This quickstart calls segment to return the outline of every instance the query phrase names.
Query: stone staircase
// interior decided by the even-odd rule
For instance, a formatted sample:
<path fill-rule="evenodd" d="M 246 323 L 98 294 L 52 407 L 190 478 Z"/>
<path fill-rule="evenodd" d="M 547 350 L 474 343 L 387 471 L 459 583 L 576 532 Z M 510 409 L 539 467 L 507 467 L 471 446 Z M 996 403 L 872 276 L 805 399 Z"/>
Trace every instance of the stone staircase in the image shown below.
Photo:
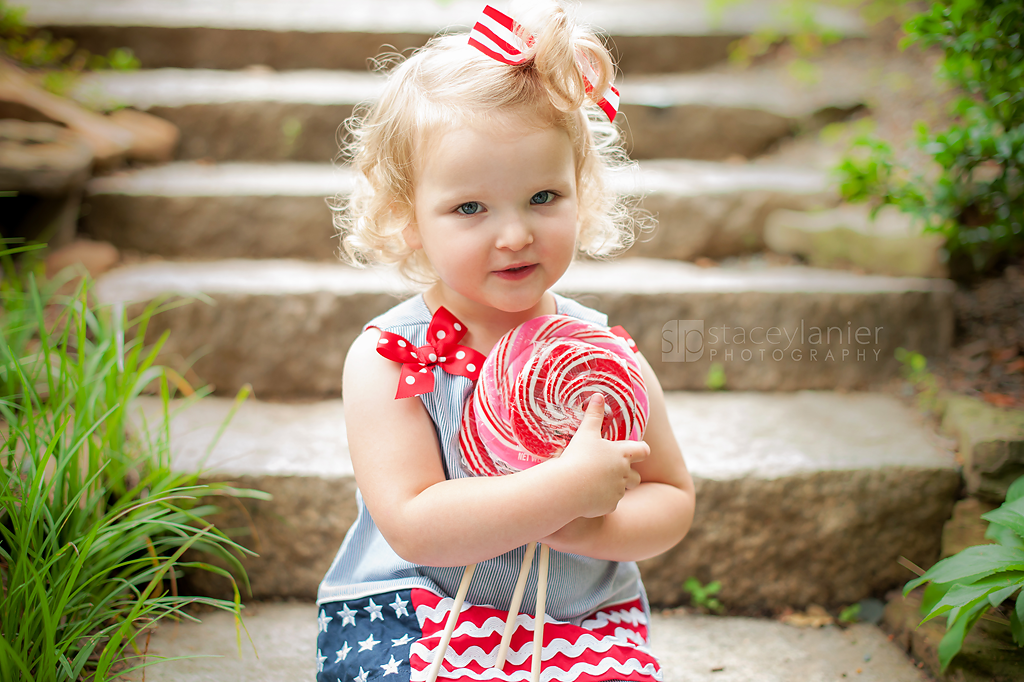
<path fill-rule="evenodd" d="M 854 64 L 824 61 L 822 86 L 800 88 L 775 66 L 739 71 L 723 63 L 729 42 L 775 19 L 768 1 L 734 7 L 714 19 L 699 0 L 583 1 L 580 15 L 607 29 L 620 59 L 624 134 L 640 170 L 617 177 L 615 186 L 658 217 L 658 227 L 618 262 L 576 262 L 556 289 L 602 310 L 630 330 L 666 387 L 672 423 L 699 488 L 694 529 L 677 549 L 641 564 L 651 599 L 660 608 L 686 602 L 681 583 L 690 576 L 723 582 L 722 599 L 733 609 L 759 613 L 818 604 L 833 608 L 883 594 L 910 577 L 897 558 L 928 564 L 938 557 L 940 533 L 959 491 L 960 477 L 948 448 L 915 413 L 876 388 L 897 375 L 896 347 L 938 356 L 948 349 L 952 337 L 951 282 L 773 265 L 761 252 L 765 219 L 776 208 L 806 210 L 836 203 L 824 169 L 758 156 L 781 141 L 863 108 L 868 92 Z M 159 314 L 150 331 L 171 330 L 166 357 L 187 362 L 219 395 L 176 412 L 172 425 L 175 466 L 274 494 L 221 514 L 221 526 L 256 530 L 241 540 L 261 553 L 247 564 L 255 600 L 296 599 L 299 605 L 254 604 L 248 623 L 261 653 L 259 661 L 234 657 L 234 626 L 214 614 L 204 624 L 161 627 L 151 650 L 164 656 L 217 653 L 229 659 L 168 662 L 147 671 L 148 680 L 283 680 L 311 676 L 315 589 L 356 512 L 340 392 L 344 354 L 363 323 L 408 293 L 392 272 L 355 270 L 338 263 L 327 198 L 348 192 L 351 176 L 335 159 L 338 126 L 359 102 L 372 98 L 381 84 L 365 67 L 384 45 L 413 48 L 444 27 L 470 25 L 484 3 L 389 0 L 366 2 L 63 0 L 31 0 L 28 19 L 97 52 L 128 45 L 147 68 L 131 74 L 101 74 L 82 83 L 76 96 L 87 101 L 130 106 L 167 118 L 183 130 L 177 162 L 93 179 L 79 229 L 136 256 L 98 281 L 97 295 L 106 302 L 135 305 L 178 294 L 203 300 Z M 653 631 L 670 680 L 832 680 L 845 673 L 868 680 L 921 680 L 920 674 L 874 626 L 806 632 L 766 621 L 663 615 Z M 232 405 L 231 396 L 246 383 L 255 389 L 211 452 L 208 447 Z M 821 20 L 853 37 L 862 29 L 848 14 L 821 12 Z M 704 392 L 712 363 L 720 363 L 727 392 Z M 223 595 L 226 585 L 196 575 L 192 588 Z M 295 635 L 294 655 L 278 656 L 273 643 Z M 684 348 L 679 342 L 700 324 L 701 348 Z M 693 260 L 733 258 L 731 264 L 701 268 Z"/>

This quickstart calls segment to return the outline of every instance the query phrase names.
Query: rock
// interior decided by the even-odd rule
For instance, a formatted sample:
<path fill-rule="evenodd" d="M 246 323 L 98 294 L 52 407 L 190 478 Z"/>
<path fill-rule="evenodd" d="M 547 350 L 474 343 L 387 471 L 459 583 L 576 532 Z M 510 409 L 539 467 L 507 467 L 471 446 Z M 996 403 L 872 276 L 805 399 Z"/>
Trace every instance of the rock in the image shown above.
<path fill-rule="evenodd" d="M 9 62 L 4 61 L 0 63 L 0 102 L 13 104 L 33 112 L 42 119 L 60 123 L 77 132 L 90 146 L 97 164 L 106 166 L 111 165 L 123 158 L 132 145 L 133 137 L 131 132 L 112 122 L 106 117 L 88 110 L 71 100 L 60 97 L 44 90 L 35 84 L 19 69 Z"/>
<path fill-rule="evenodd" d="M 209 475 L 201 478 L 201 483 L 229 483 L 235 487 L 259 490 L 271 494 L 271 500 L 242 499 L 234 506 L 226 504 L 224 498 L 205 499 L 202 503 L 219 505 L 222 511 L 210 519 L 220 529 L 233 529 L 234 539 L 257 552 L 259 556 L 245 559 L 244 564 L 256 598 L 310 598 L 323 578 L 349 527 L 356 519 L 356 485 L 353 477 L 307 476 L 251 476 Z M 227 579 L 209 572 L 198 571 L 188 575 L 189 592 L 231 599 L 232 591 Z M 219 565 L 225 564 L 204 555 L 203 560 Z M 243 600 L 251 597 L 242 589 Z"/>
<path fill-rule="evenodd" d="M 181 134 L 176 126 L 165 120 L 144 112 L 127 109 L 122 109 L 109 114 L 109 120 L 132 134 L 132 141 L 127 153 L 128 158 L 144 162 L 165 163 L 172 160 Z"/>
<path fill-rule="evenodd" d="M 815 604 L 811 604 L 805 612 L 796 612 L 783 615 L 779 620 L 785 624 L 800 628 L 819 628 L 831 625 L 835 622 L 833 618 L 825 609 Z"/>
<path fill-rule="evenodd" d="M 914 657 L 920 660 L 936 679 L 951 682 L 1017 682 L 1024 679 L 1024 650 L 1014 644 L 1008 626 L 983 619 L 968 633 L 961 651 L 952 661 L 945 674 L 941 674 L 937 653 L 938 645 L 945 633 L 945 619 L 941 616 L 922 624 L 920 610 L 923 588 L 917 588 L 905 598 L 897 594 L 886 606 L 883 627 L 895 636 L 895 641 Z"/>
<path fill-rule="evenodd" d="M 658 222 L 653 232 L 643 232 L 627 254 L 631 256 L 684 260 L 691 260 L 701 257 L 720 258 L 758 251 L 764 248 L 764 227 L 766 218 L 777 209 L 812 210 L 834 205 L 836 201 L 825 174 L 812 169 L 771 164 L 737 164 L 675 159 L 644 161 L 634 176 L 623 174 L 616 179 L 620 193 L 640 197 L 639 208 L 651 214 Z"/>
<path fill-rule="evenodd" d="M 766 220 L 764 238 L 768 247 L 778 253 L 798 255 L 808 259 L 813 266 L 834 267 L 838 265 L 852 265 L 871 273 L 899 276 L 946 277 L 946 267 L 939 257 L 945 238 L 937 234 L 923 234 L 910 216 L 893 207 L 884 207 L 873 220 L 866 205 L 845 205 L 834 209 L 812 212 L 776 210 Z"/>
<path fill-rule="evenodd" d="M 1024 474 L 1024 411 L 994 407 L 977 398 L 955 395 L 947 395 L 941 427 L 959 441 L 960 454 L 963 459 L 963 472 L 967 493 L 998 505 L 1004 501 L 1007 488 L 1011 483 Z"/>
<path fill-rule="evenodd" d="M 836 608 L 891 589 L 906 579 L 906 571 L 896 561 L 902 554 L 916 563 L 930 564 L 938 557 L 941 526 L 948 516 L 960 481 L 952 467 L 932 469 L 894 466 L 875 469 L 817 471 L 767 479 L 755 476 L 726 480 L 696 478 L 697 509 L 693 527 L 682 543 L 668 553 L 639 563 L 652 602 L 665 607 L 686 602 L 681 583 L 691 574 L 703 582 L 721 581 L 720 601 L 732 608 L 774 611 L 816 603 Z"/>
<path fill-rule="evenodd" d="M 78 133 L 50 123 L 6 119 L 0 121 L 0 190 L 13 191 L 17 195 L 4 198 L 4 213 L 0 220 L 0 231 L 3 237 L 48 243 L 53 246 L 65 245 L 74 237 L 85 184 L 89 177 L 94 158 L 91 147 Z"/>
<path fill-rule="evenodd" d="M 985 537 L 985 533 L 988 527 L 988 522 L 982 519 L 981 515 L 995 509 L 997 505 L 972 497 L 968 497 L 956 503 L 953 509 L 953 514 L 943 527 L 941 559 L 958 553 L 968 547 L 995 542 Z"/>
<path fill-rule="evenodd" d="M 65 268 L 72 266 L 80 266 L 94 278 L 110 269 L 120 261 L 120 254 L 117 248 L 105 242 L 100 242 L 84 239 L 77 239 L 69 244 L 55 250 L 48 254 L 45 262 L 47 277 L 51 278 Z"/>
<path fill-rule="evenodd" d="M 80 191 L 90 176 L 93 155 L 90 147 L 79 134 L 57 125 L 40 122 L 29 122 L 12 119 L 2 119 L 0 123 L 0 189 L 35 195 L 49 196 L 62 195 L 70 191 Z"/>
<path fill-rule="evenodd" d="M 357 512 L 356 487 L 349 458 L 341 400 L 293 404 L 265 403 L 250 399 L 237 409 L 234 400 L 207 398 L 187 408 L 180 403 L 172 404 L 172 469 L 184 472 L 203 472 L 202 481 L 264 491 L 273 496 L 271 500 L 239 499 L 237 504 L 228 504 L 224 497 L 205 500 L 222 508 L 211 520 L 220 529 L 235 529 L 234 539 L 260 555 L 242 560 L 257 598 L 313 597 Z M 188 578 L 190 592 L 230 598 L 233 593 L 228 579 L 210 573 L 194 571 Z M 162 414 L 160 399 L 144 398 L 138 402 L 148 424 L 158 424 Z M 214 561 L 204 554 L 202 561 Z M 216 438 L 223 426 L 223 437 Z"/>

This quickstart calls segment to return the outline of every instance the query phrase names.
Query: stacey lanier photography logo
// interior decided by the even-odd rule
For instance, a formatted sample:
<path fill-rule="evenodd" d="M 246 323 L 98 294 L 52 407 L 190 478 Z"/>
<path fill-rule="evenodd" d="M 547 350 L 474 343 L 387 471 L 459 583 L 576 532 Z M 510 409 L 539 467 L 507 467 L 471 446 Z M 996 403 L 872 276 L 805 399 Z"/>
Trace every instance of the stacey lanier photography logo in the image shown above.
<path fill-rule="evenodd" d="M 704 320 L 671 320 L 664 325 L 662 331 L 662 361 L 667 362 L 694 362 L 701 359 L 704 353 Z"/>
<path fill-rule="evenodd" d="M 802 319 L 788 325 L 759 325 L 755 326 L 719 325 L 707 326 L 705 320 L 669 320 L 662 327 L 662 362 L 695 362 L 706 357 L 710 361 L 738 361 L 853 362 L 879 361 L 881 351 L 881 339 L 885 327 L 857 325 L 850 321 L 840 325 L 821 326 L 808 323 Z"/>

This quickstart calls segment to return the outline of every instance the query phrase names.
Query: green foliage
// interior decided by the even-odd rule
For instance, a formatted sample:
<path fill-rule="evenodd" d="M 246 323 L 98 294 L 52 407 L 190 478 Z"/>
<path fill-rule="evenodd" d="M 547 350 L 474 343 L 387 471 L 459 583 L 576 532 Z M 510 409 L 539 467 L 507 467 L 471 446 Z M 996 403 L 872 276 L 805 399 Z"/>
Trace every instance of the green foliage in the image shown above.
<path fill-rule="evenodd" d="M 726 375 L 722 363 L 717 362 L 713 362 L 709 367 L 705 383 L 707 388 L 711 390 L 720 390 L 724 388 L 726 384 Z"/>
<path fill-rule="evenodd" d="M 861 607 L 859 603 L 856 603 L 843 608 L 838 618 L 840 623 L 849 624 L 858 622 L 860 617 Z"/>
<path fill-rule="evenodd" d="M 703 612 L 720 614 L 724 611 L 724 607 L 715 595 L 719 593 L 721 589 L 721 583 L 715 580 L 704 587 L 697 578 L 691 576 L 684 582 L 683 589 L 690 594 L 692 604 L 697 608 Z"/>
<path fill-rule="evenodd" d="M 1024 477 L 1020 477 L 1009 487 L 1004 505 L 981 516 L 991 523 L 985 536 L 999 543 L 969 547 L 957 554 L 940 561 L 918 578 L 906 584 L 904 594 L 923 584 L 928 583 L 922 603 L 923 623 L 942 614 L 946 617 L 947 631 L 940 643 L 938 652 L 942 671 L 946 670 L 953 658 L 960 650 L 967 634 L 976 622 L 991 609 L 998 608 L 1008 600 L 1014 600 L 1009 612 L 1009 623 L 1014 642 L 1024 648 L 1024 564 Z"/>
<path fill-rule="evenodd" d="M 922 355 L 900 347 L 895 350 L 895 358 L 902 364 L 901 373 L 914 388 L 917 394 L 918 403 L 921 409 L 930 412 L 938 411 L 940 388 L 938 379 L 928 368 L 927 359 Z"/>
<path fill-rule="evenodd" d="M 57 39 L 48 31 L 37 29 L 25 22 L 26 8 L 10 6 L 5 0 L 0 0 L 0 53 L 27 68 L 34 69 L 45 69 L 42 80 L 43 87 L 56 94 L 63 94 L 69 90 L 77 76 L 84 71 L 108 69 L 126 71 L 139 69 L 140 62 L 129 48 L 116 48 L 109 51 L 107 55 L 96 55 L 77 47 L 73 40 L 66 38 Z"/>
<path fill-rule="evenodd" d="M 198 475 L 171 471 L 169 459 L 169 404 L 173 374 L 153 363 L 162 342 L 146 348 L 141 340 L 153 309 L 126 324 L 122 313 L 90 304 L 88 279 L 75 287 L 68 282 L 39 283 L 30 262 L 13 263 L 9 254 L 24 247 L 0 253 L 0 446 L 0 678 L 6 682 L 106 681 L 142 663 L 133 658 L 140 629 L 165 617 L 188 617 L 183 608 L 199 602 L 239 614 L 240 596 L 236 585 L 234 602 L 177 595 L 176 584 L 184 569 L 213 571 L 235 581 L 230 571 L 183 557 L 189 548 L 217 557 L 245 580 L 236 553 L 246 551 L 205 520 L 216 510 L 200 498 L 255 496 L 254 492 L 198 483 Z M 163 410 L 161 428 L 151 430 L 131 419 L 134 401 L 146 387 L 159 389 Z M 125 341 L 124 327 L 134 332 Z"/>
<path fill-rule="evenodd" d="M 932 174 L 914 173 L 897 163 L 891 147 L 879 139 L 865 136 L 856 139 L 850 153 L 837 168 L 843 197 L 850 201 L 872 201 L 877 208 L 888 203 L 919 217 L 925 230 L 943 233 L 955 270 L 966 270 L 965 275 L 984 271 L 1024 251 L 1024 16 L 1018 0 L 940 0 L 906 22 L 904 45 L 916 43 L 924 47 L 940 47 L 945 55 L 939 73 L 963 94 L 952 108 L 957 121 L 946 130 L 931 131 L 921 123 L 917 129 L 917 145 L 934 161 Z"/>

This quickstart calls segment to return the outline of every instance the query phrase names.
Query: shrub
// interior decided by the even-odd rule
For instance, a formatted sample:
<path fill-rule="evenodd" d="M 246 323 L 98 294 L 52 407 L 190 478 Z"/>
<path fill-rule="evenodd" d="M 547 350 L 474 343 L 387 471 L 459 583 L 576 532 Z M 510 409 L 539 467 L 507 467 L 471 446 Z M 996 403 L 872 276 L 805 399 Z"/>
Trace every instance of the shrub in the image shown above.
<path fill-rule="evenodd" d="M 185 568 L 211 570 L 235 580 L 227 570 L 183 560 L 186 549 L 202 550 L 226 561 L 244 581 L 244 574 L 234 552 L 242 549 L 205 520 L 215 509 L 198 501 L 203 496 L 253 494 L 220 486 L 198 485 L 197 475 L 171 472 L 168 453 L 169 371 L 153 363 L 159 346 L 144 348 L 141 339 L 152 309 L 126 326 L 139 328 L 133 338 L 124 343 L 122 316 L 89 304 L 87 279 L 70 294 L 60 295 L 57 282 L 41 285 L 23 262 L 20 275 L 7 255 L 0 280 L 0 614 L 0 679 L 5 681 L 110 680 L 126 668 L 144 665 L 131 660 L 139 630 L 161 618 L 185 616 L 184 607 L 199 602 L 240 613 L 238 588 L 233 602 L 177 595 L 176 582 Z M 146 386 L 158 386 L 164 410 L 161 430 L 150 435 L 128 424 L 133 401 Z"/>
<path fill-rule="evenodd" d="M 69 38 L 56 39 L 49 31 L 36 29 L 25 21 L 26 8 L 10 6 L 5 0 L 0 0 L 0 53 L 27 68 L 43 68 L 47 70 L 42 78 L 42 86 L 60 96 L 70 89 L 78 75 L 84 71 L 108 69 L 119 70 L 136 70 L 141 64 L 129 48 L 114 48 L 106 55 L 97 55 L 79 47 Z"/>
<path fill-rule="evenodd" d="M 947 631 L 937 648 L 942 671 L 946 670 L 954 656 L 959 652 L 966 636 L 976 622 L 991 609 L 998 608 L 1006 601 L 1016 597 L 1009 611 L 1009 623 L 1014 642 L 1024 648 L 1024 563 L 1024 477 L 1020 477 L 1009 487 L 1004 505 L 981 516 L 990 523 L 985 536 L 999 543 L 969 547 L 957 554 L 940 561 L 918 578 L 909 582 L 905 587 L 904 594 L 923 584 L 928 583 L 922 603 L 923 623 L 940 615 L 946 615 Z"/>
<path fill-rule="evenodd" d="M 945 130 L 931 131 L 920 123 L 917 130 L 918 144 L 934 163 L 931 174 L 914 173 L 897 163 L 892 148 L 880 139 L 861 136 L 837 169 L 844 198 L 850 201 L 872 201 L 876 208 L 889 203 L 918 216 L 926 230 L 943 233 L 953 275 L 967 277 L 998 266 L 1002 262 L 1021 253 L 1024 242 L 1024 17 L 1019 0 L 939 0 L 904 24 L 904 45 L 915 43 L 925 47 L 940 46 L 944 55 L 940 71 L 942 77 L 964 94 L 954 104 L 955 123 Z"/>

